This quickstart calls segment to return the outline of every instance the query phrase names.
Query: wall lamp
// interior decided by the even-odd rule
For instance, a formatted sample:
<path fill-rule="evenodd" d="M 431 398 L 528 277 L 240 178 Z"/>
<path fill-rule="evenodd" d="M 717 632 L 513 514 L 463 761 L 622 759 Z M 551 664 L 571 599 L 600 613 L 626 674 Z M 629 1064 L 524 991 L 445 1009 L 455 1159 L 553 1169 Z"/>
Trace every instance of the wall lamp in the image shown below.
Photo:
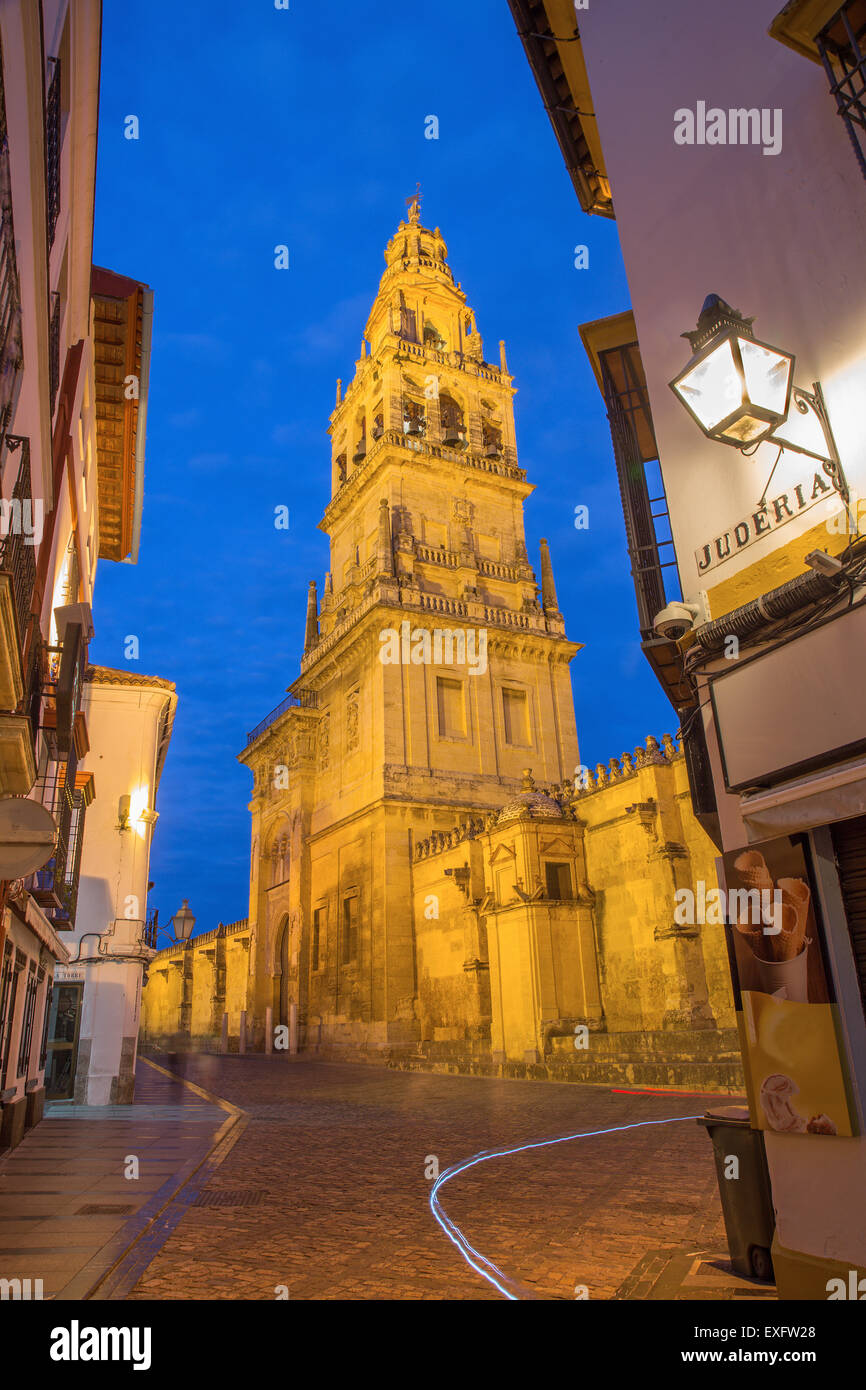
<path fill-rule="evenodd" d="M 681 335 L 689 341 L 693 356 L 669 386 L 707 437 L 750 454 L 765 440 L 820 461 L 842 499 L 847 503 L 849 496 L 819 381 L 813 383 L 811 393 L 793 384 L 794 355 L 757 340 L 752 331 L 753 318 L 747 319 L 714 293 L 705 299 L 695 331 Z M 783 437 L 780 431 L 788 419 L 792 404 L 802 416 L 811 414 L 819 423 L 826 447 L 820 452 Z"/>

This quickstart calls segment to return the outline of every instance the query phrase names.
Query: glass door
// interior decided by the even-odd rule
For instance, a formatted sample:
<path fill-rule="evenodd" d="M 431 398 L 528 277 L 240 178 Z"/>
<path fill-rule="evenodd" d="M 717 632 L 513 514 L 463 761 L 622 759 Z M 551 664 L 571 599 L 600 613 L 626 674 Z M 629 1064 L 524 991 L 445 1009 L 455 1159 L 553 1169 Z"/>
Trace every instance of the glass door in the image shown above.
<path fill-rule="evenodd" d="M 73 1098 L 83 989 L 83 983 L 57 983 L 54 990 L 49 1025 L 48 1055 L 45 1078 L 46 1098 L 50 1100 L 64 1100 Z"/>

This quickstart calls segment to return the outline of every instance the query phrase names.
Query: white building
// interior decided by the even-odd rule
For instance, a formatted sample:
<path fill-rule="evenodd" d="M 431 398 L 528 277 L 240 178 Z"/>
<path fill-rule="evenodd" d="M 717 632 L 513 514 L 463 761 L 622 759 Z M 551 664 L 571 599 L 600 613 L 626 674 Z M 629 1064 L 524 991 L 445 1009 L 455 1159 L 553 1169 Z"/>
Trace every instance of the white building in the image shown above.
<path fill-rule="evenodd" d="M 82 991 L 77 1047 L 62 1088 L 79 1103 L 94 1105 L 129 1103 L 133 1096 L 143 971 L 154 953 L 146 941 L 146 908 L 152 835 L 158 817 L 154 805 L 171 734 L 177 700 L 171 682 L 118 670 L 92 666 L 87 673 L 83 703 L 92 742 L 83 769 L 93 774 L 96 791 L 84 841 L 74 935 L 66 944 L 71 954 L 70 965 L 56 967 L 56 982 Z"/>
<path fill-rule="evenodd" d="M 696 813 L 720 849 L 720 879 L 729 889 L 757 879 L 790 895 L 779 945 L 729 922 L 727 932 L 753 1128 L 763 1131 L 776 1221 L 772 1255 L 781 1298 L 826 1298 L 866 1273 L 866 673 L 866 285 L 866 6 L 856 0 L 744 0 L 709 7 L 676 0 L 655 9 L 638 0 L 576 8 L 569 0 L 509 0 L 584 211 L 616 218 L 631 295 L 631 308 L 580 330 L 611 421 L 644 650 L 681 719 Z M 669 600 L 682 598 L 689 607 L 658 621 Z"/>

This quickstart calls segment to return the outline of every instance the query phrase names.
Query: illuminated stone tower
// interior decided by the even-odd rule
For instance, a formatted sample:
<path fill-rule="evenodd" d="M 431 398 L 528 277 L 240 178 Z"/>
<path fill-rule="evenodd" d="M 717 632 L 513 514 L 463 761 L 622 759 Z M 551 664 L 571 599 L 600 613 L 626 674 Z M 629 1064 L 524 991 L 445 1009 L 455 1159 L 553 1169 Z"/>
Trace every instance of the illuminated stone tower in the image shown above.
<path fill-rule="evenodd" d="M 579 756 L 568 664 L 580 647 L 566 639 L 546 543 L 542 542 L 540 589 L 526 553 L 522 505 L 532 490 L 516 456 L 512 383 L 501 342 L 498 366 L 487 363 L 473 311 L 451 273 L 441 233 L 422 226 L 417 197 L 385 250 L 386 267 L 366 327 L 353 381 L 338 397 L 331 419 L 331 490 L 320 527 L 330 539 L 330 564 L 319 611 L 315 586 L 310 584 L 302 671 L 289 701 L 259 727 L 241 758 L 254 772 L 250 925 L 250 1001 L 257 1031 L 272 1007 L 274 1023 L 299 1017 L 299 1045 L 383 1048 L 420 1037 L 418 950 L 413 894 L 415 845 L 458 821 L 481 823 L 515 797 L 527 766 L 539 782 L 556 785 L 573 776 Z M 483 929 L 475 912 L 460 991 L 441 1001 L 444 1015 L 485 1028 L 490 990 Z M 439 901 L 433 893 L 422 915 L 435 919 Z M 443 936 L 441 950 L 459 949 Z"/>

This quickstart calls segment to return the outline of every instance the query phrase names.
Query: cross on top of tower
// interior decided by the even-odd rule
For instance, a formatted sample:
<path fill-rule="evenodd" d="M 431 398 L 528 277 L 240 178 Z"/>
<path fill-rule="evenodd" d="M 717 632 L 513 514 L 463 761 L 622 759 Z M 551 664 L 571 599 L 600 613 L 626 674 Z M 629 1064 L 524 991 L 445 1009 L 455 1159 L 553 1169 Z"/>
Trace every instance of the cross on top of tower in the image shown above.
<path fill-rule="evenodd" d="M 409 213 L 409 223 L 416 226 L 420 221 L 420 215 L 422 198 L 420 182 L 416 182 L 416 192 L 409 198 L 405 200 Z"/>

